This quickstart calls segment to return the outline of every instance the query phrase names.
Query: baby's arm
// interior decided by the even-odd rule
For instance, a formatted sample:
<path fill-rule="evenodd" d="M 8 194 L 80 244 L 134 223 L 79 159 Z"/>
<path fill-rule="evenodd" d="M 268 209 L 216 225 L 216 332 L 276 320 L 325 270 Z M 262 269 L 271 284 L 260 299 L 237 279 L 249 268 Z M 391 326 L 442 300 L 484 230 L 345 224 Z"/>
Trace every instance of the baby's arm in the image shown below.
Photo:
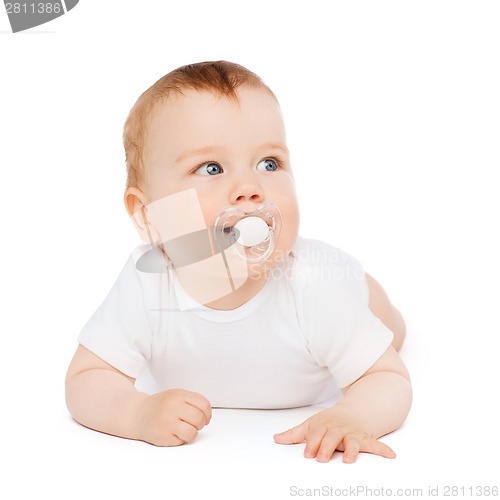
<path fill-rule="evenodd" d="M 77 350 L 67 372 L 66 381 L 66 402 L 72 417 L 83 425 L 102 432 L 131 439 L 142 440 L 160 446 L 176 446 L 193 440 L 199 431 L 211 420 L 211 409 L 209 401 L 199 394 L 179 389 L 168 390 L 151 396 L 140 392 L 134 386 L 135 380 L 122 373 L 84 347 L 80 345 Z"/>
<path fill-rule="evenodd" d="M 320 462 L 328 462 L 336 449 L 344 452 L 344 462 L 351 463 L 355 461 L 360 451 L 377 454 L 389 458 L 394 458 L 395 454 L 388 446 L 380 442 L 378 438 L 400 427 L 408 414 L 412 399 L 412 391 L 408 372 L 392 345 L 367 372 L 351 385 L 343 389 L 344 398 L 333 407 L 315 414 L 301 424 L 287 431 L 274 436 L 275 441 L 280 444 L 294 444 L 306 441 L 304 455 L 309 458 L 315 457 Z"/>
<path fill-rule="evenodd" d="M 366 273 L 365 275 L 369 293 L 369 307 L 373 314 L 376 316 L 393 332 L 394 336 L 392 344 L 397 351 L 399 351 L 404 341 L 406 330 L 404 319 L 401 314 L 391 303 L 386 293 L 382 287 L 373 277 Z"/>

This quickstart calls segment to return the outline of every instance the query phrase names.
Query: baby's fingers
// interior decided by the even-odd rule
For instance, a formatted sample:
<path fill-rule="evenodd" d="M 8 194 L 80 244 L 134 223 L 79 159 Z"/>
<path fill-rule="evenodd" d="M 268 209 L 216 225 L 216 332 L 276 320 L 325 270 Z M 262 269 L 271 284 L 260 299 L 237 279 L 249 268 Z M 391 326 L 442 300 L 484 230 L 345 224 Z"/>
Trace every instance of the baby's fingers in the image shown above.
<path fill-rule="evenodd" d="M 343 439 L 343 432 L 338 428 L 334 429 L 331 429 L 324 433 L 321 440 L 318 444 L 316 449 L 317 453 L 312 454 L 308 454 L 308 449 L 310 449 L 314 446 L 314 442 L 312 442 L 308 439 L 305 452 L 305 457 L 312 457 L 316 456 L 317 462 L 328 462 L 331 458 L 334 452 L 342 441 Z"/>
<path fill-rule="evenodd" d="M 360 443 L 358 438 L 352 435 L 347 435 L 344 440 L 344 446 L 343 463 L 354 463 L 359 455 L 360 449 Z"/>
<path fill-rule="evenodd" d="M 328 462 L 336 449 L 344 451 L 343 458 L 344 463 L 354 463 L 357 459 L 360 452 L 364 452 L 379 455 L 388 458 L 395 458 L 395 453 L 390 447 L 381 442 L 369 437 L 362 437 L 353 433 L 343 435 L 340 429 L 331 429 L 324 435 L 316 455 L 317 462 Z"/>
<path fill-rule="evenodd" d="M 295 444 L 302 443 L 306 438 L 306 431 L 305 422 L 284 432 L 280 433 L 274 435 L 274 441 L 279 444 Z"/>
<path fill-rule="evenodd" d="M 367 437 L 362 440 L 360 444 L 359 451 L 378 455 L 387 458 L 395 458 L 396 456 L 395 452 L 391 448 L 385 444 L 373 438 Z M 346 444 L 346 452 L 347 450 L 347 442 Z"/>

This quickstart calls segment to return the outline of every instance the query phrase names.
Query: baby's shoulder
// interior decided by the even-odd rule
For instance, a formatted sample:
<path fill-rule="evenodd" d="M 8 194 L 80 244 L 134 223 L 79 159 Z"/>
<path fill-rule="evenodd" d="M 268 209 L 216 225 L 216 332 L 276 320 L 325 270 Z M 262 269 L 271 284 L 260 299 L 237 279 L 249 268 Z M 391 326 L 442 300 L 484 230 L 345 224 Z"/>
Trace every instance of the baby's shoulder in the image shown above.
<path fill-rule="evenodd" d="M 158 307 L 159 294 L 158 293 L 164 281 L 169 279 L 166 271 L 169 267 L 168 261 L 158 247 L 151 248 L 151 245 L 141 244 L 134 248 L 130 254 L 119 278 L 132 287 L 136 287 L 140 289 L 145 302 L 151 306 Z"/>
<path fill-rule="evenodd" d="M 334 299 L 339 304 L 355 299 L 365 302 L 367 297 L 365 273 L 361 263 L 351 255 L 337 247 L 320 240 L 299 237 L 293 250 L 290 274 L 290 284 L 298 295 L 311 295 L 317 298 L 322 304 L 325 300 L 328 304 Z"/>

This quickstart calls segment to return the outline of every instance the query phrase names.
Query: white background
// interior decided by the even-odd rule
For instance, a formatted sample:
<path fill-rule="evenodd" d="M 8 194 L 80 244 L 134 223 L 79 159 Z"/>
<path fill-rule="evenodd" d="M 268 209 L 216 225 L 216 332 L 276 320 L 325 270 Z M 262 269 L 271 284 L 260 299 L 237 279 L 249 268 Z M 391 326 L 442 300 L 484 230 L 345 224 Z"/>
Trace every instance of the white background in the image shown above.
<path fill-rule="evenodd" d="M 3 467 L 0 488 L 2 498 L 200 498 L 214 492 L 218 498 L 290 498 L 291 486 L 306 488 L 364 486 L 374 488 L 422 488 L 426 497 L 429 487 L 493 485 L 498 476 L 498 411 L 499 263 L 500 5 L 491 1 L 260 1 L 81 1 L 68 15 L 24 33 L 11 34 L 6 14 L 0 12 L 0 145 L 2 230 L 1 261 L 1 448 L 8 465 Z M 326 465 L 302 458 L 303 445 L 285 447 L 272 444 L 272 434 L 297 424 L 312 413 L 311 409 L 269 412 L 219 410 L 195 443 L 181 448 L 164 449 L 103 435 L 78 426 L 68 415 L 64 401 L 64 377 L 81 327 L 106 295 L 138 239 L 121 202 L 126 175 L 120 135 L 126 115 L 140 93 L 167 72 L 183 64 L 220 58 L 237 62 L 258 73 L 277 94 L 285 114 L 302 215 L 301 235 L 325 240 L 355 255 L 381 283 L 408 320 L 408 340 L 401 353 L 413 376 L 415 396 L 411 414 L 403 428 L 384 439 L 399 455 L 395 461 L 363 455 L 355 465 L 343 465 L 340 454 Z"/>

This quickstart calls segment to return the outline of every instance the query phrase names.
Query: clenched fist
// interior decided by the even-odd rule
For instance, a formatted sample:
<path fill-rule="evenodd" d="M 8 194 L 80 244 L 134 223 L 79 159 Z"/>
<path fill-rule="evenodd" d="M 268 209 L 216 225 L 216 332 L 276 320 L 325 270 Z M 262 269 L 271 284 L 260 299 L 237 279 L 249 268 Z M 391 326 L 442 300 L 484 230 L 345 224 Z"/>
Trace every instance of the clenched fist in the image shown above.
<path fill-rule="evenodd" d="M 203 396 L 197 393 L 181 389 L 172 389 L 157 394 L 151 395 L 142 400 L 137 409 L 136 415 L 137 435 L 140 440 L 159 446 L 177 446 L 194 440 L 201 429 L 210 422 L 212 412 L 210 402 Z"/>

